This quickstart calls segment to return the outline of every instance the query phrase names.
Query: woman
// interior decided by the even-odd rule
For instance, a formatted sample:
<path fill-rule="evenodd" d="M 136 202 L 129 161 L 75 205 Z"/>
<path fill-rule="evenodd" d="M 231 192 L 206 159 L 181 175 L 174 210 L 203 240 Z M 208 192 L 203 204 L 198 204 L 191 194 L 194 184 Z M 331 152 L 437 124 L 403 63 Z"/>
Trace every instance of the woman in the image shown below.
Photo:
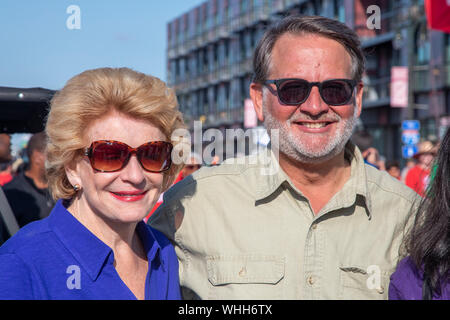
<path fill-rule="evenodd" d="M 400 261 L 396 271 L 391 277 L 391 283 L 389 289 L 389 299 L 442 299 L 446 300 L 450 299 L 450 235 L 449 231 L 450 221 L 450 130 L 447 130 L 436 159 L 437 171 L 425 198 L 420 203 L 414 224 L 407 238 L 406 245 L 409 256 Z"/>
<path fill-rule="evenodd" d="M 46 166 L 50 191 L 55 199 L 59 199 L 49 217 L 26 226 L 0 248 L 0 299 L 179 299 L 178 264 L 173 247 L 162 234 L 146 225 L 142 220 L 157 201 L 159 195 L 169 187 L 181 168 L 170 161 L 173 143 L 170 139 L 173 131 L 184 126 L 174 93 L 159 79 L 124 68 L 116 69 L 104 68 L 84 72 L 68 81 L 65 87 L 53 97 L 45 131 L 48 137 Z"/>

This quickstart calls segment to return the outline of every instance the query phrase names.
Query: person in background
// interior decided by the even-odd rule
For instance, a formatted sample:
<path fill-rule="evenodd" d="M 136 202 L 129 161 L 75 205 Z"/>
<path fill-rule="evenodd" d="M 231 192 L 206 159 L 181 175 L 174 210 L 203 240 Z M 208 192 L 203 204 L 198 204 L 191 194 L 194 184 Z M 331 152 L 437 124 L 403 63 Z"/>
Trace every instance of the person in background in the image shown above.
<path fill-rule="evenodd" d="M 190 158 L 186 163 L 178 175 L 173 184 L 174 185 L 185 178 L 201 168 L 202 166 L 202 159 L 199 155 L 195 153 L 191 153 L 191 157 Z M 150 212 L 146 217 L 143 222 L 147 222 L 150 217 L 163 202 L 163 197 L 164 193 L 162 193 L 159 198 L 155 205 Z"/>
<path fill-rule="evenodd" d="M 434 157 L 436 153 L 436 149 L 434 145 L 429 141 L 424 141 L 419 144 L 418 151 L 414 156 L 417 161 L 416 165 L 408 171 L 405 180 L 405 184 L 412 189 L 417 192 L 420 196 L 424 196 L 427 187 L 430 181 L 430 177 L 431 167 Z"/>
<path fill-rule="evenodd" d="M 401 176 L 400 175 L 400 167 L 399 162 L 394 160 L 389 160 L 391 161 L 386 161 L 386 170 L 390 175 L 398 180 L 400 180 Z"/>
<path fill-rule="evenodd" d="M 191 153 L 191 156 L 189 160 L 184 166 L 180 173 L 181 179 L 179 180 L 181 180 L 192 174 L 196 171 L 200 169 L 202 166 L 202 160 L 200 156 L 194 153 Z"/>
<path fill-rule="evenodd" d="M 140 299 L 180 299 L 180 294 L 177 259 L 173 246 L 163 234 L 146 225 L 142 220 L 158 199 L 159 195 L 170 186 L 181 168 L 181 164 L 172 163 L 171 153 L 176 141 L 171 141 L 173 132 L 184 127 L 174 91 L 169 88 L 160 79 L 125 68 L 101 68 L 86 71 L 74 77 L 53 97 L 45 129 L 48 139 L 46 147 L 47 157 L 46 168 L 49 188 L 53 198 L 58 200 L 49 217 L 29 224 L 24 227 L 0 247 L 0 299 L 113 299 L 117 300 Z"/>
<path fill-rule="evenodd" d="M 409 170 L 415 166 L 416 164 L 416 160 L 413 158 L 408 158 L 406 161 L 405 167 L 401 170 L 401 181 L 405 183 L 407 174 L 408 174 Z"/>
<path fill-rule="evenodd" d="M 11 146 L 10 135 L 2 133 L 0 136 L 0 187 L 11 181 L 13 177 L 12 174 L 11 167 L 12 163 L 11 162 L 12 158 L 11 153 Z"/>
<path fill-rule="evenodd" d="M 29 162 L 27 169 L 14 177 L 12 181 L 5 185 L 3 189 L 13 212 L 16 218 L 20 228 L 31 222 L 47 217 L 52 209 L 55 203 L 50 194 L 48 188 L 48 184 L 45 172 L 45 156 L 46 138 L 45 131 L 32 135 L 28 142 L 26 151 Z"/>
<path fill-rule="evenodd" d="M 363 129 L 364 130 L 356 131 L 352 134 L 351 140 L 360 150 L 366 164 L 368 164 L 380 170 L 380 156 L 378 150 L 372 146 L 373 142 L 373 138 L 371 134 L 367 131 Z"/>
<path fill-rule="evenodd" d="M 450 241 L 449 237 L 450 215 L 450 128 L 447 132 L 442 142 L 435 161 L 436 173 L 425 196 L 420 203 L 413 226 L 406 237 L 406 252 L 408 256 L 401 261 L 396 270 L 392 275 L 389 290 L 389 299 L 403 299 L 407 300 L 432 299 L 450 300 Z"/>

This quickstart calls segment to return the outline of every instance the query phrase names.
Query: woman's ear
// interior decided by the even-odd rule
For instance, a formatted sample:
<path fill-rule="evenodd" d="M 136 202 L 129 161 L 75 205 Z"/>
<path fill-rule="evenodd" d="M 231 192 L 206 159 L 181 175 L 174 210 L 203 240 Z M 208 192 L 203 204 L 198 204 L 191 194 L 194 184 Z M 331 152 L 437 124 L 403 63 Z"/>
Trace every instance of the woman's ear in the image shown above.
<path fill-rule="evenodd" d="M 72 186 L 78 185 L 81 186 L 80 168 L 79 169 L 80 162 L 75 159 L 69 163 L 64 166 L 65 172 L 67 177 L 69 181 Z"/>

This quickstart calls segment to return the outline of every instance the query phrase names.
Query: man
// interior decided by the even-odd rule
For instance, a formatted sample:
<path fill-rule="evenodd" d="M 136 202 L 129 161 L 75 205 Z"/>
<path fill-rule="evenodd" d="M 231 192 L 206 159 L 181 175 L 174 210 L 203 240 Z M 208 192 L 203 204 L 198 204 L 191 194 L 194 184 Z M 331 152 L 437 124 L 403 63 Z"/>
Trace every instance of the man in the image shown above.
<path fill-rule="evenodd" d="M 263 159 L 255 164 L 251 155 L 245 164 L 223 164 L 217 167 L 202 169 L 180 182 L 167 192 L 162 205 L 149 222 L 174 241 L 180 262 L 180 279 L 185 298 L 217 299 L 386 299 L 389 280 L 399 258 L 399 249 L 414 199 L 414 193 L 378 170 L 365 164 L 360 152 L 349 140 L 354 126 L 361 111 L 363 88 L 361 77 L 364 70 L 364 59 L 356 34 L 343 24 L 323 17 L 305 17 L 293 16 L 282 20 L 266 32 L 256 49 L 254 60 L 254 80 L 249 89 L 258 118 L 274 137 L 278 131 L 279 143 L 273 138 L 269 163 Z"/>
<path fill-rule="evenodd" d="M 393 177 L 398 180 L 401 180 L 401 176 L 400 165 L 398 161 L 394 160 L 391 160 L 386 162 L 386 169 L 387 173 Z"/>
<path fill-rule="evenodd" d="M 195 153 L 191 153 L 191 157 L 190 158 L 181 170 L 173 183 L 173 185 L 179 182 L 185 178 L 201 168 L 202 164 L 202 159 L 199 155 Z M 163 197 L 164 193 L 162 193 L 159 198 L 158 200 L 150 212 L 143 221 L 147 221 L 150 217 L 163 202 Z"/>
<path fill-rule="evenodd" d="M 373 166 L 378 169 L 380 169 L 379 162 L 380 162 L 380 158 L 378 150 L 372 146 L 373 142 L 373 137 L 369 132 L 365 130 L 360 130 L 362 131 L 357 131 L 352 134 L 351 141 L 357 146 L 361 153 L 363 157 L 365 163 Z"/>
<path fill-rule="evenodd" d="M 20 227 L 22 227 L 28 223 L 48 216 L 54 205 L 54 201 L 52 200 L 48 190 L 47 180 L 45 174 L 45 150 L 46 136 L 43 131 L 32 136 L 28 142 L 27 149 L 27 154 L 29 161 L 29 166 L 25 171 L 20 173 L 9 183 L 5 185 L 3 189 Z"/>
<path fill-rule="evenodd" d="M 424 196 L 426 189 L 429 185 L 430 179 L 431 166 L 435 157 L 437 148 L 429 141 L 424 141 L 419 144 L 418 152 L 413 156 L 417 161 L 417 164 L 409 170 L 406 176 L 405 180 L 405 184 L 412 189 L 417 192 L 420 196 Z"/>
<path fill-rule="evenodd" d="M 11 167 L 11 162 L 12 158 L 11 155 L 11 150 L 10 135 L 8 134 L 0 134 L 0 186 L 4 185 L 12 180 Z"/>
<path fill-rule="evenodd" d="M 416 166 L 416 159 L 412 158 L 408 158 L 406 161 L 405 167 L 401 170 L 401 181 L 405 183 L 407 174 L 408 174 L 409 170 Z"/>
<path fill-rule="evenodd" d="M 202 167 L 202 160 L 200 156 L 195 153 L 191 153 L 191 156 L 189 160 L 185 165 L 181 171 L 180 174 L 179 179 L 181 180 L 187 177 L 192 174 L 198 170 Z"/>
<path fill-rule="evenodd" d="M 11 167 L 11 161 L 12 159 L 11 154 L 11 150 L 10 135 L 2 133 L 0 136 L 0 188 L 4 185 L 12 180 Z M 9 237 L 7 229 L 5 224 L 3 220 L 3 216 L 4 212 L 0 212 L 0 241 L 0 245 Z M 8 205 L 0 202 L 0 211 L 2 210 L 3 206 Z M 0 198 L 0 201 L 5 201 Z"/>

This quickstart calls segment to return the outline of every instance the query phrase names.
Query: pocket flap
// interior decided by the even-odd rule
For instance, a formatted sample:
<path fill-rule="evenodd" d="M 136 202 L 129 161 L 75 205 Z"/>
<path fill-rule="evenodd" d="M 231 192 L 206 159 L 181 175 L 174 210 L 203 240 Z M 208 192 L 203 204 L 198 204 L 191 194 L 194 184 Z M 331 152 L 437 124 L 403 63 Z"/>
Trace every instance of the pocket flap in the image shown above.
<path fill-rule="evenodd" d="M 230 283 L 257 283 L 276 284 L 284 277 L 285 261 L 284 257 L 269 255 L 216 255 L 216 256 L 207 256 L 207 268 L 209 281 L 214 285 L 222 285 Z"/>
<path fill-rule="evenodd" d="M 366 267 L 361 265 L 353 264 L 351 265 L 340 265 L 341 275 L 341 283 L 343 292 L 343 298 L 348 299 L 367 299 L 387 297 L 387 292 L 389 281 L 390 271 L 380 267 L 377 265 L 371 265 Z M 349 291 L 348 289 L 356 290 L 356 294 Z"/>

